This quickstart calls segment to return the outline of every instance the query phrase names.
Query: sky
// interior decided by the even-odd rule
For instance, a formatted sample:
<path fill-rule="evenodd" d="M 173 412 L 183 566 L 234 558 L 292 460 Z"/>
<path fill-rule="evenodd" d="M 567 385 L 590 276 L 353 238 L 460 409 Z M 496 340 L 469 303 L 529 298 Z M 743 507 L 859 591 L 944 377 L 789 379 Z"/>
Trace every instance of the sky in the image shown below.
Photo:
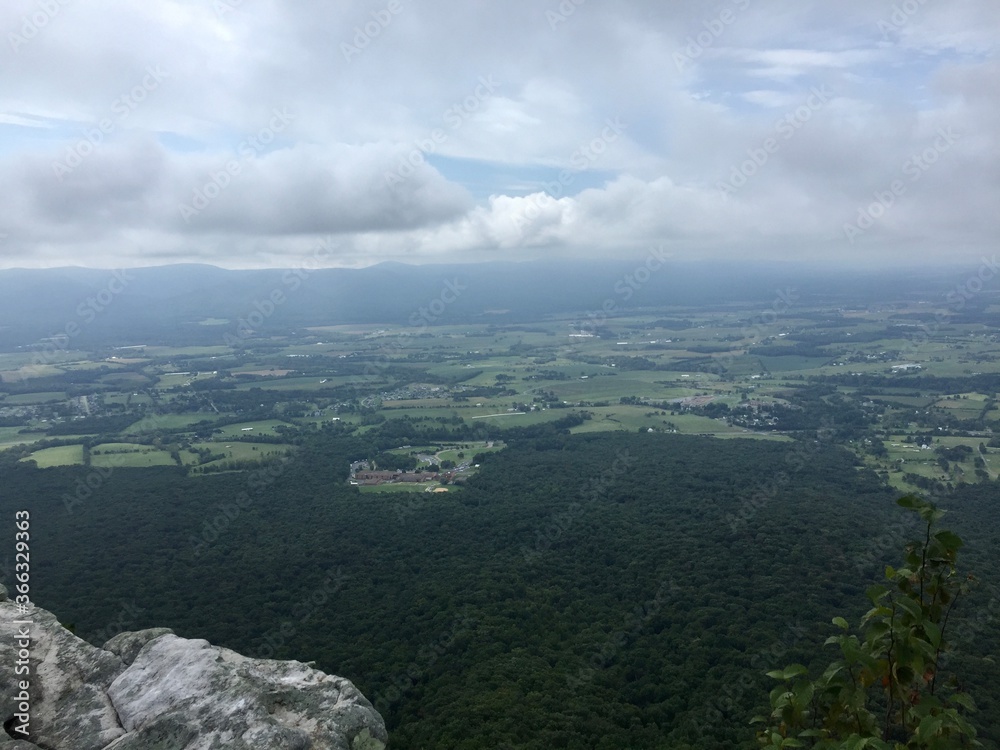
<path fill-rule="evenodd" d="M 75 266 L 114 268 L 195 262 L 231 268 L 370 265 L 385 261 L 420 263 L 657 257 L 718 262 L 784 261 L 887 266 L 972 262 L 995 254 L 1000 233 L 1000 4 L 995 0 L 727 0 L 716 2 L 645 0 L 342 0 L 4 0 L 0 14 L 0 268 Z"/>

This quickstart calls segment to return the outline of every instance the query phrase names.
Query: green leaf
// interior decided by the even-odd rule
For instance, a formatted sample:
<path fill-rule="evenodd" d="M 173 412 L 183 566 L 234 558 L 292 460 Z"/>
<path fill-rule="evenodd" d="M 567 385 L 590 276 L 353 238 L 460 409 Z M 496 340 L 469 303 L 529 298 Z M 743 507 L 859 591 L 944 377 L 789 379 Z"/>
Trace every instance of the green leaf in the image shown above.
<path fill-rule="evenodd" d="M 861 651 L 857 644 L 853 641 L 845 638 L 841 643 L 842 652 L 848 663 L 853 663 L 857 661 L 861 653 Z"/>
<path fill-rule="evenodd" d="M 958 535 L 948 530 L 944 530 L 935 534 L 934 538 L 942 544 L 947 550 L 957 550 L 961 548 L 964 543 Z"/>
<path fill-rule="evenodd" d="M 770 677 L 777 680 L 781 680 L 785 679 L 783 670 L 773 670 L 766 673 L 766 676 Z"/>
<path fill-rule="evenodd" d="M 849 624 L 845 618 L 839 616 L 833 618 L 832 623 L 838 627 L 845 631 L 849 629 Z"/>
<path fill-rule="evenodd" d="M 808 674 L 808 670 L 804 665 L 798 664 L 794 664 L 787 666 L 783 673 L 783 678 L 787 680 L 800 676 Z"/>
<path fill-rule="evenodd" d="M 858 661 L 866 668 L 874 672 L 878 669 L 878 660 L 873 656 L 863 652 L 858 653 Z"/>
<path fill-rule="evenodd" d="M 932 505 L 918 509 L 918 512 L 922 519 L 929 524 L 934 524 L 940 521 L 946 513 L 946 511 L 939 509 Z"/>
<path fill-rule="evenodd" d="M 798 707 L 803 710 L 807 708 L 814 695 L 815 688 L 811 682 L 800 682 L 796 687 L 794 691 L 795 695 L 794 700 Z"/>
<path fill-rule="evenodd" d="M 869 629 L 869 639 L 873 638 L 877 638 L 889 632 L 890 628 L 889 624 L 883 621 L 879 621 L 872 624 Z"/>
<path fill-rule="evenodd" d="M 963 693 L 956 693 L 950 697 L 950 701 L 959 705 L 971 712 L 976 712 L 977 710 L 976 705 L 973 699 L 970 695 Z"/>
<path fill-rule="evenodd" d="M 938 716 L 928 715 L 922 719 L 915 733 L 918 738 L 925 740 L 937 734 L 940 730 L 942 726 L 942 721 Z"/>
<path fill-rule="evenodd" d="M 914 495 L 908 495 L 898 499 L 896 502 L 900 507 L 912 509 L 918 508 L 926 506 L 926 503 L 920 498 Z"/>
<path fill-rule="evenodd" d="M 808 729 L 799 733 L 799 737 L 814 737 L 821 738 L 825 736 L 825 732 L 823 730 L 815 729 Z"/>
<path fill-rule="evenodd" d="M 922 627 L 927 635 L 928 639 L 932 646 L 936 649 L 940 648 L 942 636 L 941 628 L 934 622 L 928 620 L 922 623 Z"/>
<path fill-rule="evenodd" d="M 821 681 L 828 685 L 844 670 L 844 666 L 840 663 L 834 662 L 825 670 L 818 683 Z"/>
<path fill-rule="evenodd" d="M 919 603 L 905 596 L 901 596 L 896 601 L 897 606 L 911 615 L 914 619 L 919 620 L 921 619 L 923 615 L 921 607 Z"/>
<path fill-rule="evenodd" d="M 876 584 L 867 589 L 866 594 L 869 600 L 876 604 L 883 596 L 888 593 L 888 589 L 880 584 Z"/>
<path fill-rule="evenodd" d="M 871 621 L 877 618 L 889 618 L 893 611 L 887 607 L 879 605 L 867 612 L 862 619 L 862 626 L 866 625 Z"/>

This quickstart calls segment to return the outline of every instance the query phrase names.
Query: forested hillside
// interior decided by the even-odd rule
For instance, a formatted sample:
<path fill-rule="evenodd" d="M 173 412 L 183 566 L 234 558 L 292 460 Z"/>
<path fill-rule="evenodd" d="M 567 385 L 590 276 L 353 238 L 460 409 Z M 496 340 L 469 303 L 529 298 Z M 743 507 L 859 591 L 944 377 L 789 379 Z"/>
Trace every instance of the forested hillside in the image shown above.
<path fill-rule="evenodd" d="M 893 495 L 847 451 L 817 442 L 785 443 L 629 433 L 566 435 L 550 428 L 485 458 L 469 484 L 446 494 L 364 495 L 345 483 L 349 461 L 366 455 L 362 439 L 329 431 L 309 436 L 294 456 L 259 470 L 190 478 L 171 468 L 118 469 L 69 513 L 63 499 L 87 473 L 82 466 L 40 470 L 24 464 L 4 465 L 0 500 L 6 518 L 23 506 L 32 511 L 33 588 L 37 601 L 95 643 L 123 629 L 161 625 L 254 655 L 316 660 L 319 668 L 351 678 L 385 716 L 393 748 L 749 748 L 755 745 L 748 719 L 767 705 L 767 670 L 795 661 L 816 665 L 831 660 L 822 646 L 835 614 L 856 618 L 865 608 L 864 591 L 918 527 L 895 507 Z M 1000 669 L 989 655 L 1000 631 L 996 608 L 997 534 L 992 528 L 998 489 L 995 482 L 956 492 L 947 521 L 967 538 L 961 566 L 974 564 L 983 584 L 957 612 L 958 653 L 950 665 L 962 671 L 981 709 L 975 720 L 988 748 L 1000 741 Z M 4 549 L 13 550 L 11 523 L 4 525 Z"/>

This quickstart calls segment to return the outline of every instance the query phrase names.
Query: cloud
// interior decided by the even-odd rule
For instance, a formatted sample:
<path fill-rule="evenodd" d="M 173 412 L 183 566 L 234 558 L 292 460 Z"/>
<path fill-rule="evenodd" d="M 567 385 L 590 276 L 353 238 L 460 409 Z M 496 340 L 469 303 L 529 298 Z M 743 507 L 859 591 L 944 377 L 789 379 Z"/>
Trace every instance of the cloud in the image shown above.
<path fill-rule="evenodd" d="M 196 259 L 235 267 L 291 263 L 328 235 L 338 241 L 337 263 L 356 265 L 391 259 L 422 262 L 568 254 L 612 257 L 666 241 L 682 256 L 799 258 L 835 254 L 849 263 L 910 253 L 927 261 L 991 250 L 999 227 L 994 208 L 1000 198 L 1000 99 L 996 51 L 1000 11 L 995 2 L 873 4 L 860 0 L 839 3 L 726 0 L 716 4 L 627 0 L 616 4 L 473 0 L 467 3 L 374 0 L 353 4 L 224 0 L 213 2 L 94 0 L 88 3 L 11 0 L 0 7 L 0 61 L 6 76 L 0 103 L 0 265 L 145 264 Z M 843 230 L 897 179 L 908 188 L 854 244 Z M 925 170 L 906 172 L 948 127 L 960 137 Z M 728 193 L 719 186 L 742 178 L 744 183 Z M 817 107 L 814 91 L 830 92 Z M 607 123 L 621 124 L 612 140 Z"/>

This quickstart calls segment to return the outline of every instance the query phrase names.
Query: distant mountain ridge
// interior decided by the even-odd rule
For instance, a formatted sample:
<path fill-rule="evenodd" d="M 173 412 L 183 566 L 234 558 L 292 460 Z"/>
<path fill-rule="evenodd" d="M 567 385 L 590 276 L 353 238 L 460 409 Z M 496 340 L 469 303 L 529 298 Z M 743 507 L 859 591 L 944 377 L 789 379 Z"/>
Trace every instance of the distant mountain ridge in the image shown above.
<path fill-rule="evenodd" d="M 556 314 L 578 313 L 582 324 L 639 307 L 724 305 L 730 303 L 770 305 L 779 293 L 791 290 L 801 298 L 838 295 L 863 299 L 901 288 L 946 290 L 939 269 L 920 272 L 901 270 L 896 274 L 831 273 L 827 270 L 782 264 L 738 263 L 679 263 L 650 256 L 646 261 L 546 261 L 432 265 L 385 263 L 364 268 L 236 270 L 193 264 L 111 270 L 78 268 L 0 270 L 0 348 L 27 346 L 51 336 L 68 336 L 75 345 L 150 343 L 166 336 L 175 341 L 182 329 L 192 343 L 205 343 L 220 338 L 218 327 L 198 324 L 211 319 L 228 321 L 233 328 L 242 318 L 256 331 L 277 333 L 304 326 L 375 323 L 421 327 L 448 324 L 525 322 Z"/>

